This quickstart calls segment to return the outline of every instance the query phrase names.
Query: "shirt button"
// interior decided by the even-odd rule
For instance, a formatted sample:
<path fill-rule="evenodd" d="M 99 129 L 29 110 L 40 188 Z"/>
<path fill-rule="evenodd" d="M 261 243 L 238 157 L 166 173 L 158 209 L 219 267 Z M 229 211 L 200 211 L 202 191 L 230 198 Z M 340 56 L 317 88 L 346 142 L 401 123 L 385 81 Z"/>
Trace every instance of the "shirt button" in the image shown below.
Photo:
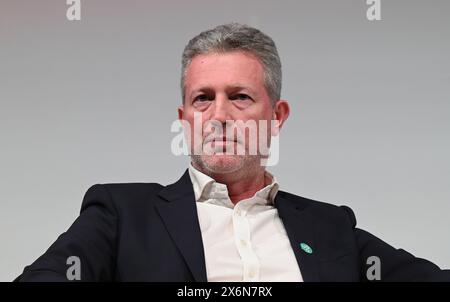
<path fill-rule="evenodd" d="M 240 214 L 242 214 L 240 209 L 237 209 L 236 212 L 237 215 L 240 216 L 242 215 Z"/>
<path fill-rule="evenodd" d="M 252 278 L 253 278 L 257 275 L 256 274 L 255 270 L 251 270 L 249 273 L 249 277 Z"/>
<path fill-rule="evenodd" d="M 246 241 L 242 239 L 241 238 L 240 243 L 242 246 L 246 246 L 247 245 L 247 241 Z"/>

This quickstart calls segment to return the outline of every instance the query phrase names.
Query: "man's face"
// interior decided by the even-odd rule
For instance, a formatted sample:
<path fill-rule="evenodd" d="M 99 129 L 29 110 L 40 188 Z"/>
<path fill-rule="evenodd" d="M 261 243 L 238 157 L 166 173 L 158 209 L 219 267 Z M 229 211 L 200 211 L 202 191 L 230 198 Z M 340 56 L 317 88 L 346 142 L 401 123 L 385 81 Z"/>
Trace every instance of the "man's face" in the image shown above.
<path fill-rule="evenodd" d="M 263 67 L 257 58 L 248 53 L 242 52 L 225 53 L 200 55 L 194 57 L 187 69 L 185 80 L 185 96 L 184 105 L 179 108 L 179 118 L 188 122 L 191 127 L 191 152 L 193 151 L 196 135 L 203 151 L 207 148 L 212 152 L 200 155 L 191 155 L 193 161 L 198 167 L 209 170 L 214 173 L 229 173 L 245 167 L 259 163 L 260 155 L 249 154 L 249 145 L 252 140 L 258 140 L 258 136 L 249 137 L 251 131 L 235 126 L 233 133 L 228 133 L 224 125 L 223 130 L 223 136 L 212 135 L 214 129 L 211 125 L 225 124 L 230 125 L 230 121 L 255 122 L 257 133 L 265 130 L 269 141 L 265 143 L 270 145 L 271 121 L 277 119 L 277 114 L 273 107 L 264 84 L 264 76 Z M 235 151 L 241 143 L 245 151 L 245 155 L 226 154 L 226 149 L 230 144 L 234 146 Z M 195 129 L 194 124 L 194 113 L 201 114 L 201 123 L 202 129 Z M 260 128 L 259 121 L 267 121 L 267 129 Z M 240 128 L 246 140 L 237 139 Z"/>

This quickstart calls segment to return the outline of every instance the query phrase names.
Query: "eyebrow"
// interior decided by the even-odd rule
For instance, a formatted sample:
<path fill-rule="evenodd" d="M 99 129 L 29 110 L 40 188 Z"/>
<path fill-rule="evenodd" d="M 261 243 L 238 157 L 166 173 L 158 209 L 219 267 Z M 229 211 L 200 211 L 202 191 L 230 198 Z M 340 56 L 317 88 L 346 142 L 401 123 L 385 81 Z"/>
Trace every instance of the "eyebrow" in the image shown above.
<path fill-rule="evenodd" d="M 246 90 L 250 93 L 254 95 L 256 95 L 256 92 L 252 89 L 244 85 L 237 83 L 235 84 L 233 84 L 226 86 L 226 90 Z M 214 90 L 208 85 L 204 85 L 206 86 L 202 86 L 194 90 L 190 93 L 189 98 L 192 99 L 193 95 L 199 92 L 202 92 Z"/>

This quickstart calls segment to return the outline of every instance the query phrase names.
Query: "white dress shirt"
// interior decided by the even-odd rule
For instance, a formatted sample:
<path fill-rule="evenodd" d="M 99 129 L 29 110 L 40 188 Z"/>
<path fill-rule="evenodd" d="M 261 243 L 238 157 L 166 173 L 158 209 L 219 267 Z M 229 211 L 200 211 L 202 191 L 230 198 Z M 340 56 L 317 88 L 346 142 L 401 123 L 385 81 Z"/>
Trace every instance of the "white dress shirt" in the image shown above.
<path fill-rule="evenodd" d="M 265 282 L 270 281 L 292 281 L 299 282 L 303 281 L 294 253 L 282 222 L 273 203 L 278 190 L 278 184 L 276 180 L 270 173 L 266 171 L 266 179 L 271 179 L 270 183 L 256 193 L 253 197 L 239 201 L 236 205 L 231 202 L 226 185 L 217 182 L 212 178 L 196 169 L 191 164 L 189 168 L 190 177 L 193 185 L 204 248 L 207 277 L 207 281 L 258 281 Z"/>

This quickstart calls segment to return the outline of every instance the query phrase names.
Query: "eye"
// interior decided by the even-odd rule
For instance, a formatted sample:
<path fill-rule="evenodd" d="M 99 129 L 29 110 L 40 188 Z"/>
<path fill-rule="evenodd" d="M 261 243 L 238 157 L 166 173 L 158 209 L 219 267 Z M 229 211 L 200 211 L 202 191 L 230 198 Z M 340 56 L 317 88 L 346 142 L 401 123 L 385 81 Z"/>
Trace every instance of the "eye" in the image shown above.
<path fill-rule="evenodd" d="M 251 99 L 248 95 L 240 93 L 241 94 L 237 94 L 230 97 L 231 100 L 241 100 L 239 101 L 251 100 Z"/>
<path fill-rule="evenodd" d="M 194 102 L 204 102 L 209 100 L 208 96 L 204 94 L 201 94 L 194 98 Z"/>

